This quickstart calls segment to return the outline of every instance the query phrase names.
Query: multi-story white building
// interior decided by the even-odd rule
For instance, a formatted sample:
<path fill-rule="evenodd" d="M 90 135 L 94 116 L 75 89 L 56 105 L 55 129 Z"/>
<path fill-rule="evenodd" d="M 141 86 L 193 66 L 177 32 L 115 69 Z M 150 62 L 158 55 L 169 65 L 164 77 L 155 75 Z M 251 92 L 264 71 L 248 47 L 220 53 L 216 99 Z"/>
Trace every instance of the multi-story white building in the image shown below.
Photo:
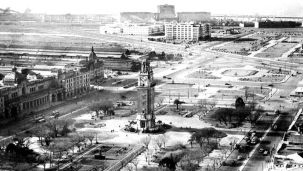
<path fill-rule="evenodd" d="M 154 35 L 164 33 L 164 26 L 162 25 L 126 25 L 122 27 L 123 33 L 123 34 L 132 35 Z"/>
<path fill-rule="evenodd" d="M 103 34 L 117 34 L 134 35 L 155 35 L 159 34 L 164 33 L 164 25 L 143 25 L 129 24 L 125 24 L 123 25 L 110 25 L 100 26 L 100 33 Z"/>
<path fill-rule="evenodd" d="M 197 41 L 201 39 L 209 38 L 211 34 L 211 28 L 210 24 L 198 24 L 198 25 L 190 23 L 168 23 L 170 24 L 165 24 L 165 34 L 166 40 L 182 40 L 193 41 Z"/>

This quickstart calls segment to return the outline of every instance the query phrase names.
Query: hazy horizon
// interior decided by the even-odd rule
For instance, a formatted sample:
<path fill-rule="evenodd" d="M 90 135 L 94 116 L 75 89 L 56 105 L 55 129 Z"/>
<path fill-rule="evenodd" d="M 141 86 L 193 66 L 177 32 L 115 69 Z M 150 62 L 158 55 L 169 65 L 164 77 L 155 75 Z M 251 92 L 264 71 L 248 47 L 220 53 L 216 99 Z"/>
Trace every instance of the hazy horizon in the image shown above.
<path fill-rule="evenodd" d="M 170 0 L 151 0 L 153 1 L 145 0 L 109 0 L 111 1 L 97 0 L 76 1 L 68 0 L 23 0 L 0 0 L 1 8 L 9 8 L 23 13 L 26 9 L 30 9 L 32 13 L 64 14 L 70 13 L 71 14 L 117 14 L 121 12 L 157 12 L 157 5 L 166 4 L 175 5 L 175 12 L 191 12 L 202 11 L 211 12 L 212 15 L 224 14 L 229 15 L 271 15 L 280 16 L 303 17 L 303 0 L 255 0 L 251 1 L 239 0 L 211 0 L 213 1 L 199 0 L 176 1 Z"/>

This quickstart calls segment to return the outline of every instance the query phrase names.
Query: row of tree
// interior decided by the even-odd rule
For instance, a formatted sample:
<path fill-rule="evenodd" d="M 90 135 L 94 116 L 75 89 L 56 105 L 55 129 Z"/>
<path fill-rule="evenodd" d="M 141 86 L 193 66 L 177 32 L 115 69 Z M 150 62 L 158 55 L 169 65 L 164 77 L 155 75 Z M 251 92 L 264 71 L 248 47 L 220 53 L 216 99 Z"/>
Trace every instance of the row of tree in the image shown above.
<path fill-rule="evenodd" d="M 235 102 L 235 108 L 220 108 L 216 110 L 213 116 L 214 118 L 220 122 L 221 125 L 223 121 L 225 125 L 231 124 L 235 124 L 237 127 L 245 121 L 249 121 L 251 124 L 255 124 L 259 117 L 261 112 L 262 112 L 261 109 L 255 109 L 257 103 L 253 102 L 248 106 L 246 106 L 242 98 L 240 97 L 238 97 Z"/>
<path fill-rule="evenodd" d="M 115 114 L 114 111 L 114 106 L 112 101 L 106 100 L 102 100 L 104 101 L 96 102 L 95 102 L 88 106 L 91 111 L 95 111 L 97 117 L 101 116 L 100 115 L 101 110 L 103 112 L 105 116 L 110 116 Z"/>

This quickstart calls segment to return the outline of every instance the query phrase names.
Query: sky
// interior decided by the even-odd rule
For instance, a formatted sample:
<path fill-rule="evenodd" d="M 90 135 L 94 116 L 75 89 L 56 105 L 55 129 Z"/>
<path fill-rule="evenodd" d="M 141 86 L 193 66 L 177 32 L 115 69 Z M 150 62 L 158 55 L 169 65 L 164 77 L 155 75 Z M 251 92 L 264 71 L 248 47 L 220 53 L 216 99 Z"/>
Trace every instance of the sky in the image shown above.
<path fill-rule="evenodd" d="M 149 12 L 157 12 L 157 5 L 162 4 L 168 4 L 175 5 L 175 12 L 194 11 L 206 11 L 215 14 L 229 15 L 233 14 L 238 15 L 267 15 L 288 16 L 303 17 L 303 0 L 0 0 L 0 8 L 5 8 L 9 7 L 13 10 L 16 10 L 20 12 L 24 12 L 28 8 L 34 13 L 64 14 L 70 13 L 73 14 L 117 14 L 120 12 L 140 12 L 144 11 Z"/>

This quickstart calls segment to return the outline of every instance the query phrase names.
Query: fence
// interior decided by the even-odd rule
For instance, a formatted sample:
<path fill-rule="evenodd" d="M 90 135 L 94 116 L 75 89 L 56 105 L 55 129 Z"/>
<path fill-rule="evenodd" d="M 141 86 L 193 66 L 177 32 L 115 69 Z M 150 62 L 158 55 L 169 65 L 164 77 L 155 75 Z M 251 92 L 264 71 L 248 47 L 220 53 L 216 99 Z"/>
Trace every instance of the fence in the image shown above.
<path fill-rule="evenodd" d="M 144 151 L 145 151 L 145 147 L 143 146 L 141 146 L 133 150 L 129 153 L 122 159 L 113 165 L 106 169 L 104 170 L 107 171 L 118 171 L 125 166 L 132 160 Z M 101 171 L 100 169 L 99 171 Z"/>

